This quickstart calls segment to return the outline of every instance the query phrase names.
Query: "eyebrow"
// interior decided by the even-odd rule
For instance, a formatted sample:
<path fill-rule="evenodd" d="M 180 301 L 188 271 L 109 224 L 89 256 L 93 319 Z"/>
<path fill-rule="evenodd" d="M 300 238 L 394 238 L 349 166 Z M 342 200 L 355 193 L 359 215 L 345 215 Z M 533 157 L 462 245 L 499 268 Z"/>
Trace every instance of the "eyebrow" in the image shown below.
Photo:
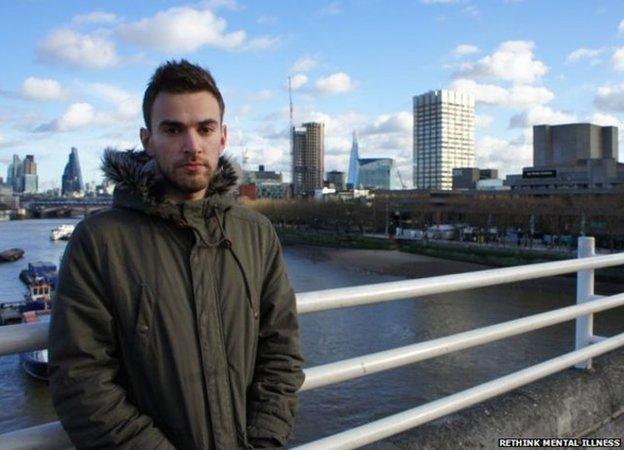
<path fill-rule="evenodd" d="M 167 127 L 171 126 L 176 127 L 185 128 L 186 126 L 185 124 L 179 121 L 167 119 L 163 119 L 158 125 L 158 128 Z M 199 126 L 214 125 L 218 125 L 219 123 L 216 119 L 206 119 L 198 123 Z"/>

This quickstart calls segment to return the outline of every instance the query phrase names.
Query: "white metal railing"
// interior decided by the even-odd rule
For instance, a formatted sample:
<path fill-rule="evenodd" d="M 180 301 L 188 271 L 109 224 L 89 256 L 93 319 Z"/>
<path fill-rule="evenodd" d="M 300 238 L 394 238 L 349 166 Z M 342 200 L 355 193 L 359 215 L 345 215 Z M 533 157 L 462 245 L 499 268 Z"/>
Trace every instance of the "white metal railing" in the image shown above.
<path fill-rule="evenodd" d="M 594 256 L 594 238 L 579 238 L 578 258 L 569 260 L 419 279 L 303 293 L 297 294 L 297 306 L 300 314 L 482 287 L 578 272 L 576 305 L 420 343 L 305 369 L 306 377 L 302 390 L 312 389 L 405 365 L 571 320 L 576 318 L 576 350 L 545 362 L 404 412 L 301 446 L 296 449 L 353 449 L 379 440 L 509 391 L 574 365 L 579 368 L 591 368 L 591 358 L 624 345 L 624 333 L 610 338 L 593 335 L 593 313 L 624 305 L 624 293 L 606 297 L 594 295 L 594 269 L 624 264 L 624 253 L 604 256 Z M 60 425 L 56 422 L 0 435 L 0 449 L 23 449 L 37 447 L 45 443 L 45 448 L 64 449 L 72 446 Z M 46 328 L 29 325 L 13 325 L 0 328 L 0 356 L 9 354 L 47 347 Z"/>

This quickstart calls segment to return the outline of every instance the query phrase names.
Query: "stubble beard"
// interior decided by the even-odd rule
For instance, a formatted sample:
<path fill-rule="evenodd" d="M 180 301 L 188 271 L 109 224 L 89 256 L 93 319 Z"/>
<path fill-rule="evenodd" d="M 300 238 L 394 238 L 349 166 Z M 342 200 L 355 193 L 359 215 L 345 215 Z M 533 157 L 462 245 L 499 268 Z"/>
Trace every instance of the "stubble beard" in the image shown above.
<path fill-rule="evenodd" d="M 193 194 L 207 189 L 214 175 L 214 170 L 211 164 L 206 161 L 204 171 L 197 174 L 187 173 L 184 167 L 178 166 L 174 166 L 172 169 L 164 168 L 156 161 L 158 169 L 169 190 L 184 194 Z"/>

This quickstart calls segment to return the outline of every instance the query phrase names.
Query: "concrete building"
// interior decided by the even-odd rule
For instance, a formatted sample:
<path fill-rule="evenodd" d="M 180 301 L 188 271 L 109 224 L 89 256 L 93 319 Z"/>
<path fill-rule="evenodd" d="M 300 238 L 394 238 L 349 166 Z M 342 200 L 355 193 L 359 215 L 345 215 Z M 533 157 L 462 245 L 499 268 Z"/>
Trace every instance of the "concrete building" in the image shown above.
<path fill-rule="evenodd" d="M 324 124 L 315 122 L 303 123 L 301 128 L 292 128 L 293 160 L 293 194 L 297 197 L 314 196 L 315 189 L 323 189 L 324 163 Z"/>
<path fill-rule="evenodd" d="M 327 173 L 327 187 L 332 188 L 332 187 L 337 191 L 341 191 L 345 190 L 345 176 L 344 172 L 335 170 Z"/>
<path fill-rule="evenodd" d="M 400 184 L 397 178 L 397 171 L 394 159 L 390 158 L 365 158 L 359 160 L 359 164 L 358 187 L 365 189 L 400 189 Z"/>
<path fill-rule="evenodd" d="M 413 182 L 416 189 L 429 189 L 448 190 L 452 189 L 452 169 L 459 167 L 473 167 L 475 163 L 474 122 L 474 97 L 469 94 L 445 90 L 435 90 L 413 97 L 413 115 L 414 119 L 413 136 Z"/>
<path fill-rule="evenodd" d="M 452 190 L 463 189 L 475 189 L 480 180 L 490 180 L 497 179 L 498 175 L 498 169 L 481 169 L 474 167 L 466 167 L 464 168 L 454 168 L 452 172 Z"/>
<path fill-rule="evenodd" d="M 62 179 L 62 196 L 72 196 L 80 193 L 84 193 L 84 184 L 82 178 L 77 149 L 72 147 L 68 162 L 65 167 Z"/>
<path fill-rule="evenodd" d="M 270 171 L 266 170 L 264 165 L 259 165 L 257 171 L 244 171 L 243 178 L 244 183 L 251 183 L 260 184 L 264 182 L 282 183 L 283 179 L 282 174 L 274 171 Z"/>
<path fill-rule="evenodd" d="M 604 127 L 587 123 L 576 123 L 561 125 L 538 125 L 533 127 L 533 166 L 523 168 L 522 174 L 508 175 L 504 183 L 513 190 L 584 189 L 608 189 L 624 184 L 624 164 L 618 163 L 618 128 L 610 126 Z"/>
<path fill-rule="evenodd" d="M 275 199 L 287 197 L 288 189 L 284 188 L 283 178 L 281 173 L 273 171 L 265 170 L 265 165 L 259 165 L 257 171 L 244 171 L 242 185 L 250 185 L 254 186 L 255 192 L 254 196 L 250 196 L 250 191 L 248 190 L 241 194 L 251 199 L 266 198 L 273 198 Z"/>

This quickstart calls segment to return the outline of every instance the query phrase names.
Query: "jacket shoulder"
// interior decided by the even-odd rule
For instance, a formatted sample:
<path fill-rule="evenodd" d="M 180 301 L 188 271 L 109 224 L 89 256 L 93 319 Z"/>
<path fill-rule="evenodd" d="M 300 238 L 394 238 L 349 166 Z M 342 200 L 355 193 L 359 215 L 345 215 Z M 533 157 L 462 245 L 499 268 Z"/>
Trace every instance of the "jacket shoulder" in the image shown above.
<path fill-rule="evenodd" d="M 232 218 L 243 221 L 256 224 L 261 227 L 271 229 L 273 228 L 272 224 L 268 218 L 262 214 L 255 211 L 247 207 L 240 205 L 233 205 L 228 212 Z"/>
<path fill-rule="evenodd" d="M 102 233 L 106 233 L 117 227 L 125 227 L 135 223 L 144 221 L 148 216 L 138 211 L 122 208 L 113 207 L 101 211 L 91 215 L 82 220 L 79 228 L 88 230 L 95 235 Z"/>

